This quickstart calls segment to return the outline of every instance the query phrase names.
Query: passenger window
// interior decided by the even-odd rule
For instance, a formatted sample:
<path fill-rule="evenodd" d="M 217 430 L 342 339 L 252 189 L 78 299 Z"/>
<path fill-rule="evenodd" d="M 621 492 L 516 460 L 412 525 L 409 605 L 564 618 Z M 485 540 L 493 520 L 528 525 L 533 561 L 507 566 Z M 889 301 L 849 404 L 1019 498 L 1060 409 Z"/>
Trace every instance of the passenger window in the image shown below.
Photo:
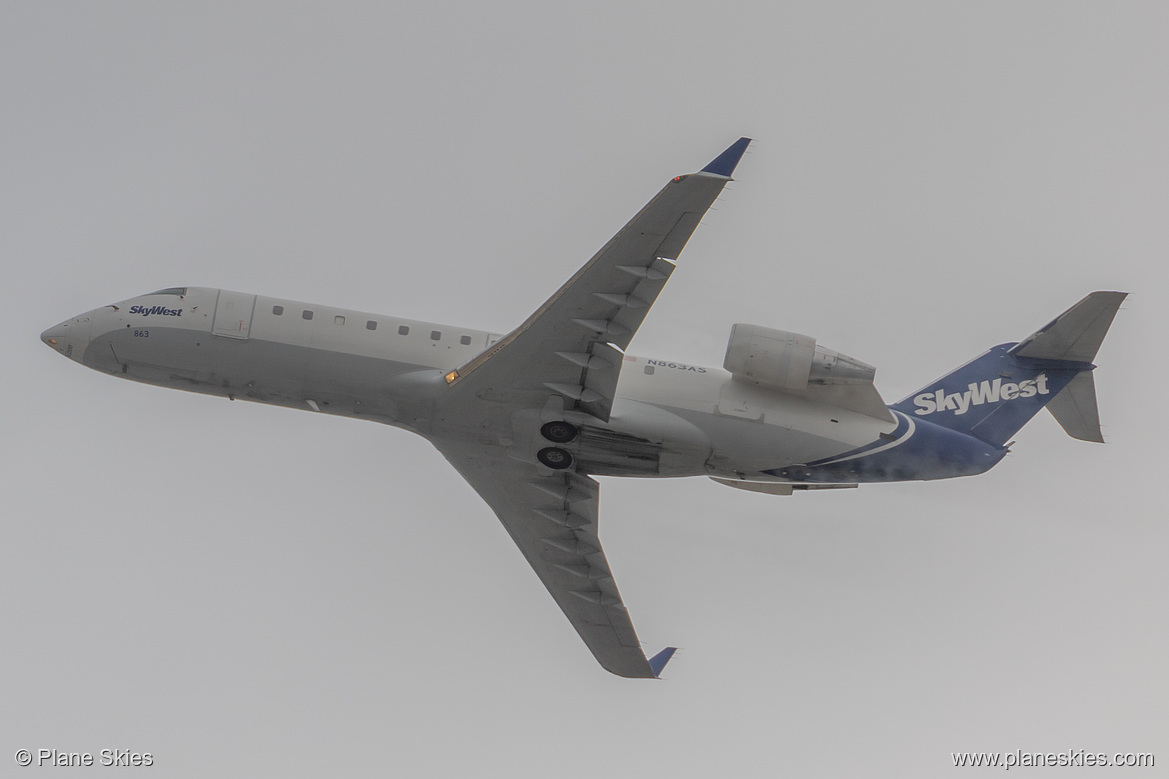
<path fill-rule="evenodd" d="M 460 343 L 463 345 L 470 345 L 472 340 L 470 336 L 464 335 L 460 337 Z"/>
<path fill-rule="evenodd" d="M 405 325 L 401 325 L 398 329 L 398 335 L 408 335 L 410 331 L 409 327 Z"/>
<path fill-rule="evenodd" d="M 644 368 L 644 373 L 647 375 L 653 375 L 655 371 L 654 365 L 649 365 L 647 364 Z"/>
<path fill-rule="evenodd" d="M 431 340 L 437 341 L 441 339 L 441 332 L 436 330 L 431 332 L 430 336 Z"/>
<path fill-rule="evenodd" d="M 272 313 L 278 316 L 282 315 L 284 311 L 284 307 L 279 305 L 275 305 L 272 309 Z"/>
<path fill-rule="evenodd" d="M 377 322 L 373 320 L 366 321 L 366 329 L 372 331 L 377 329 Z"/>
<path fill-rule="evenodd" d="M 313 320 L 313 310 L 303 310 L 302 314 L 302 318 L 306 320 Z"/>
<path fill-rule="evenodd" d="M 346 320 L 345 316 L 341 315 L 336 315 L 334 318 L 334 323 L 338 325 L 344 325 Z"/>

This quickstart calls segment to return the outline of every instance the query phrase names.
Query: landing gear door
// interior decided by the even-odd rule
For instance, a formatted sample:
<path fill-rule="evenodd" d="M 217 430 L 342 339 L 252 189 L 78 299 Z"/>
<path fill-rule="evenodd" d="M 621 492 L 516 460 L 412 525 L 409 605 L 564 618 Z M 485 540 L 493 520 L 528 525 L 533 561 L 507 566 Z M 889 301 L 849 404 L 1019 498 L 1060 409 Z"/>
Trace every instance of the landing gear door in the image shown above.
<path fill-rule="evenodd" d="M 212 328 L 213 335 L 244 340 L 249 338 L 251 324 L 256 296 L 252 294 L 221 290 L 218 297 Z"/>

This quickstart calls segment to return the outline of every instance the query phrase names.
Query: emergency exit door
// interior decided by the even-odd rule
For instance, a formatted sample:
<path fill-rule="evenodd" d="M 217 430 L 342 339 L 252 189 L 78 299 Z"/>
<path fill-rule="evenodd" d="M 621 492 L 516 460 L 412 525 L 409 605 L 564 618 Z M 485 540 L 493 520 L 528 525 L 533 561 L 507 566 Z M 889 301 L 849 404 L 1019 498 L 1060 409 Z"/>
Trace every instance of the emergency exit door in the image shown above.
<path fill-rule="evenodd" d="M 252 294 L 220 290 L 218 298 L 212 328 L 213 335 L 244 340 L 249 338 L 250 329 L 256 296 Z"/>

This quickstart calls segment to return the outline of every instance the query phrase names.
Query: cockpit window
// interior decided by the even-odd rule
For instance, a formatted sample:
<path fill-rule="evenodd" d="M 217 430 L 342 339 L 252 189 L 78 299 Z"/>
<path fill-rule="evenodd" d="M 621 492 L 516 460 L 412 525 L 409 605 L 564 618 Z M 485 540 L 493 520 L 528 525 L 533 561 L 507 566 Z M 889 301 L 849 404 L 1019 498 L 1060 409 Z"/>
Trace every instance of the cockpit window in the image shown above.
<path fill-rule="evenodd" d="M 179 288 L 170 288 L 159 290 L 149 294 L 154 295 L 164 295 L 185 296 L 187 292 L 187 288 Z"/>

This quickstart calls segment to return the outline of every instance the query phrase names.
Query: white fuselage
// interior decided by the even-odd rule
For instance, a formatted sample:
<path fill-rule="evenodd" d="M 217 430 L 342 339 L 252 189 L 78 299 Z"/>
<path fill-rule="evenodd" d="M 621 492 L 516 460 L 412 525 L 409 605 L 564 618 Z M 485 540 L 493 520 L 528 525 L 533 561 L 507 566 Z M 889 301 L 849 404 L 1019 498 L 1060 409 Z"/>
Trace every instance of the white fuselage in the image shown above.
<path fill-rule="evenodd" d="M 141 296 L 85 313 L 43 333 L 42 338 L 68 357 L 100 371 L 159 386 L 371 420 L 412 430 L 427 437 L 457 438 L 477 435 L 473 420 L 441 405 L 442 375 L 469 360 L 501 337 L 489 332 L 229 291 L 193 287 Z M 577 412 L 560 414 L 583 429 L 576 455 L 592 473 L 612 475 L 663 476 L 708 475 L 731 478 L 770 478 L 760 471 L 823 459 L 863 446 L 895 428 L 894 423 L 739 381 L 721 369 L 625 355 L 611 417 L 607 423 Z M 538 445 L 527 430 L 492 431 L 512 438 L 519 451 Z"/>

